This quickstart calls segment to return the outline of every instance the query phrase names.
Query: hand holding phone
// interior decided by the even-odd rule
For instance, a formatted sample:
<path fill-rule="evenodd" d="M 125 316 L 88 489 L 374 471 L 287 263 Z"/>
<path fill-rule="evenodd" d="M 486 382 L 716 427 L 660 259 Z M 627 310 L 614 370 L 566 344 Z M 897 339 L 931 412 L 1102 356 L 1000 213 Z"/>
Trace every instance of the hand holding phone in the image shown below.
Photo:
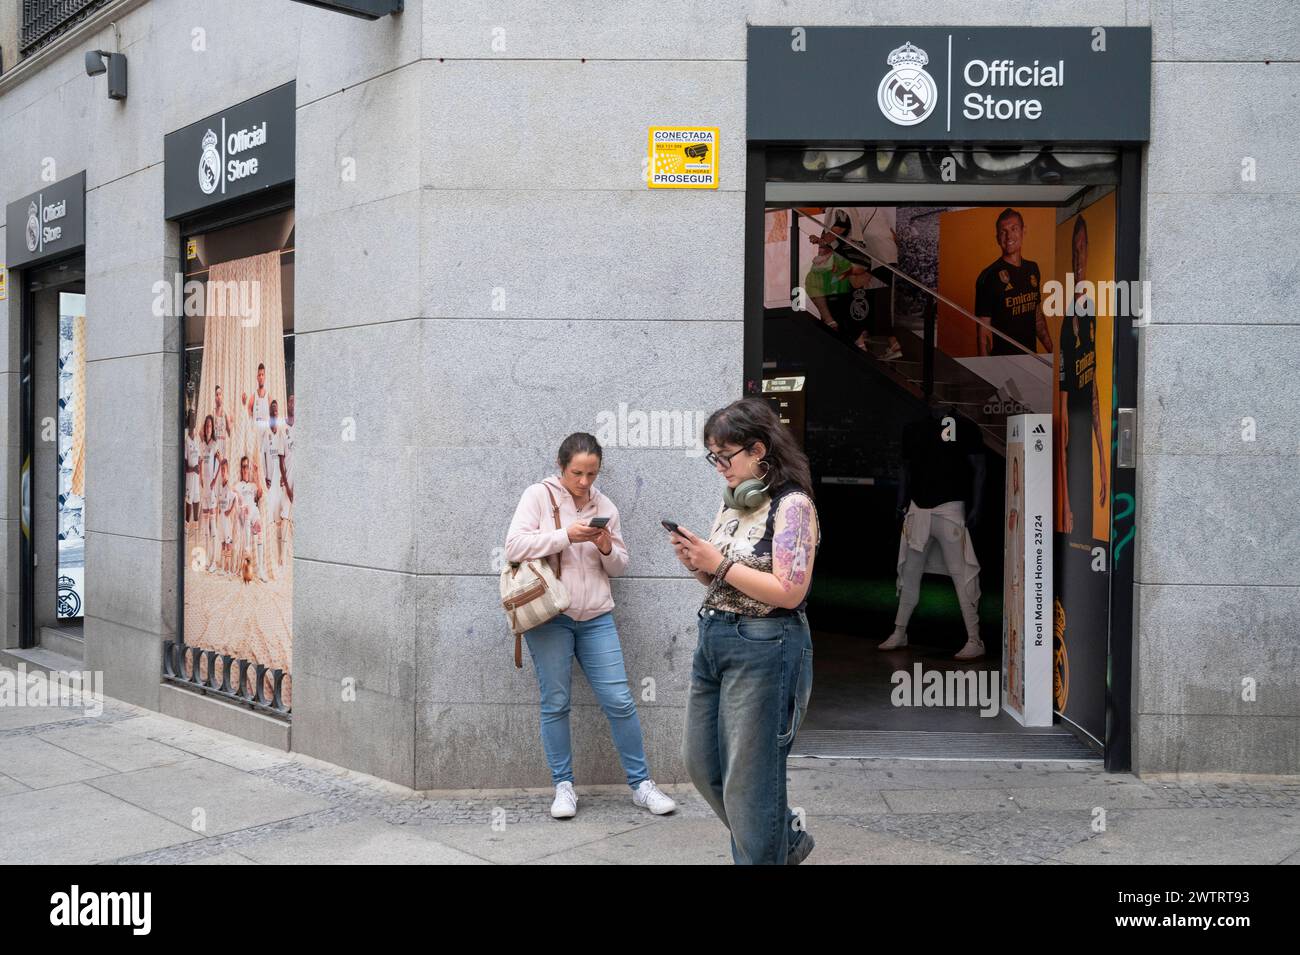
<path fill-rule="evenodd" d="M 689 539 L 692 535 L 687 531 L 679 526 L 676 522 L 665 519 L 661 521 L 661 525 L 670 532 L 680 535 L 685 539 Z"/>
<path fill-rule="evenodd" d="M 574 523 L 567 528 L 567 535 L 571 543 L 578 543 L 595 541 L 602 534 L 606 532 L 603 529 L 591 526 L 580 521 Z"/>
<path fill-rule="evenodd" d="M 711 546 L 707 542 L 703 542 L 691 532 L 670 520 L 662 520 L 661 524 L 669 531 L 678 536 L 672 540 L 675 553 L 679 561 L 688 571 L 696 574 L 699 570 L 692 555 L 693 551 L 700 548 L 712 550 Z"/>

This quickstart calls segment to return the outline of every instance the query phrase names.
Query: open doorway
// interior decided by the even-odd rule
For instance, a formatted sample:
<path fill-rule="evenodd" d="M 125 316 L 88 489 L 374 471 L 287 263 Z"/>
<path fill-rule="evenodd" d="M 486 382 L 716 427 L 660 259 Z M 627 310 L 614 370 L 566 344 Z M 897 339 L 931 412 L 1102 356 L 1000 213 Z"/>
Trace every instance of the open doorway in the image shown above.
<path fill-rule="evenodd" d="M 24 270 L 21 399 L 23 403 L 21 485 L 21 648 L 39 647 L 79 661 L 83 658 L 86 581 L 85 552 L 86 526 L 86 308 L 84 259 L 80 255 Z"/>
<path fill-rule="evenodd" d="M 796 747 L 802 755 L 976 758 L 1097 758 L 1106 739 L 1110 606 L 1110 457 L 1116 389 L 1114 322 L 1103 306 L 1073 307 L 1082 282 L 1116 278 L 1118 152 L 1105 150 L 962 150 L 962 182 L 950 181 L 926 150 L 894 151 L 767 149 L 764 167 L 761 352 L 762 390 L 773 400 L 809 455 L 825 534 L 808 608 L 816 652 L 815 691 Z M 1010 611 L 1026 583 L 1023 548 L 1017 548 L 1021 463 L 1008 464 L 1008 417 L 1047 414 L 1055 443 L 1049 470 L 1055 601 L 1043 610 L 1054 670 L 1037 686 L 1051 696 L 1048 721 L 1026 726 L 1003 705 L 1024 693 L 1025 620 Z M 932 541 L 913 542 L 918 509 L 956 526 L 951 552 L 931 528 Z M 924 560 L 908 560 L 909 539 Z M 746 349 L 754 349 L 752 312 Z"/>

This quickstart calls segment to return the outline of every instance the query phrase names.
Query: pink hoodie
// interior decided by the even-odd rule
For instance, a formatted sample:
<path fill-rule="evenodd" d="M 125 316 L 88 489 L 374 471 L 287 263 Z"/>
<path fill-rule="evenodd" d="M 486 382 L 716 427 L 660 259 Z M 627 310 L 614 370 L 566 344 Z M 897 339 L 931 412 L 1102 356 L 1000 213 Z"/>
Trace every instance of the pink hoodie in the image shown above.
<path fill-rule="evenodd" d="M 553 571 L 558 564 L 562 569 L 560 578 L 571 598 L 571 603 L 566 615 L 576 621 L 586 621 L 614 608 L 608 578 L 623 574 L 628 564 L 628 552 L 621 535 L 618 511 L 612 501 L 593 486 L 586 506 L 579 512 L 572 496 L 562 485 L 557 475 L 526 488 L 514 513 L 507 536 L 505 557 L 510 562 L 559 554 L 558 558 L 550 561 Z M 567 536 L 567 526 L 579 521 L 585 523 L 595 516 L 609 517 L 608 527 L 612 541 L 611 553 L 606 557 L 592 542 L 572 543 Z M 561 528 L 555 529 L 552 507 L 545 487 L 550 489 L 559 508 Z"/>

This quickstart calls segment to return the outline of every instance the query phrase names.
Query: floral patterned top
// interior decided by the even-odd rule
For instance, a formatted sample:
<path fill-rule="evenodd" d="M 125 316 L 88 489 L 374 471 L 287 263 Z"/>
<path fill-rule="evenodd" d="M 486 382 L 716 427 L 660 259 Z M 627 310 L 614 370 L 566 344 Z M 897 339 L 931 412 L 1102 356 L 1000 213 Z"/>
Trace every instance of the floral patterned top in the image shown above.
<path fill-rule="evenodd" d="M 794 483 L 788 483 L 774 491 L 762 505 L 750 511 L 742 511 L 722 504 L 707 538 L 725 556 L 766 573 L 773 573 L 773 547 L 788 549 L 794 560 L 793 568 L 798 571 L 807 551 L 805 538 L 815 520 L 815 506 L 806 493 Z M 804 610 L 807 597 L 792 611 L 764 603 L 743 593 L 728 583 L 715 581 L 710 587 L 703 604 L 704 608 L 733 612 L 749 616 L 762 616 Z M 777 515 L 783 515 L 783 539 L 776 538 Z M 820 545 L 820 525 L 817 521 L 818 535 L 813 554 Z"/>

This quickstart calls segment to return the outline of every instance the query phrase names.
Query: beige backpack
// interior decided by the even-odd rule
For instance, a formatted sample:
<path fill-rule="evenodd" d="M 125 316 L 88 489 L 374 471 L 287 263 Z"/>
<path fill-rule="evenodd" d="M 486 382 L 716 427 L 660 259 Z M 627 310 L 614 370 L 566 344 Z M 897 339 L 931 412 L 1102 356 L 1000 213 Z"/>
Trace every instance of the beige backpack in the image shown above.
<path fill-rule="evenodd" d="M 567 610 L 570 604 L 570 596 L 560 580 L 562 569 L 562 558 L 557 563 L 557 570 L 553 572 L 546 558 L 534 558 L 516 563 L 508 563 L 500 574 L 500 588 L 501 602 L 514 636 L 514 659 L 516 668 L 522 668 L 522 633 L 552 619 Z M 556 529 L 561 527 L 559 509 L 551 490 L 546 487 Z"/>

